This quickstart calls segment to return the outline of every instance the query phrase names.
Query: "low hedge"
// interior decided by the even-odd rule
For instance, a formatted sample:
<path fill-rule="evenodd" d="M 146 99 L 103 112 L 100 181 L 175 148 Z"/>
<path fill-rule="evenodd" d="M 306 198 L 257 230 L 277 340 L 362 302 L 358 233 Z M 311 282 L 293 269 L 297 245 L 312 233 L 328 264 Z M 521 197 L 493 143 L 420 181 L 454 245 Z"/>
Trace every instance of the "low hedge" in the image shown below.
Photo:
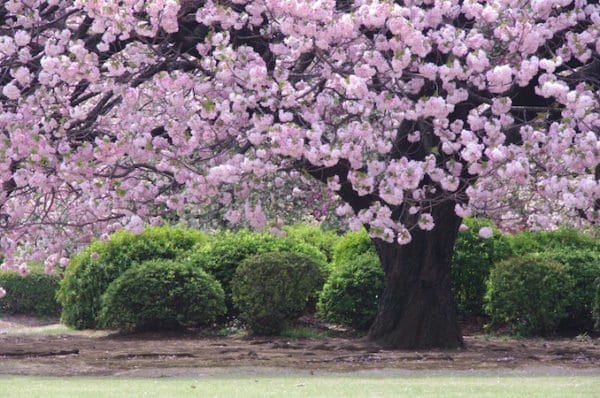
<path fill-rule="evenodd" d="M 110 284 L 102 298 L 101 310 L 97 321 L 101 327 L 117 329 L 124 331 L 169 330 L 210 324 L 219 316 L 226 312 L 223 289 L 213 276 L 189 263 L 170 260 L 151 260 L 131 267 Z"/>
<path fill-rule="evenodd" d="M 383 281 L 384 275 L 378 256 L 370 252 L 362 254 L 346 263 L 340 264 L 333 270 L 322 290 L 317 307 L 319 317 L 327 321 L 351 325 L 358 330 L 365 330 L 370 327 L 377 313 L 379 300 L 383 289 Z"/>
<path fill-rule="evenodd" d="M 288 237 L 298 240 L 315 247 L 326 257 L 327 262 L 332 262 L 334 248 L 337 242 L 341 238 L 333 231 L 326 231 L 319 227 L 305 224 L 300 224 L 300 223 L 283 228 Z"/>
<path fill-rule="evenodd" d="M 59 303 L 63 305 L 62 321 L 67 325 L 77 329 L 92 328 L 97 327 L 96 320 L 100 310 L 101 297 L 111 282 L 117 278 L 134 264 L 152 259 L 173 259 L 183 256 L 195 246 L 204 244 L 208 238 L 201 232 L 181 228 L 165 227 L 152 227 L 147 229 L 142 233 L 137 235 L 122 230 L 112 235 L 107 242 L 98 241 L 94 242 L 72 259 L 65 272 L 65 277 L 61 283 L 57 296 Z"/>
<path fill-rule="evenodd" d="M 594 323 L 594 329 L 596 332 L 600 332 L 600 278 L 595 280 L 594 297 L 592 305 L 592 311 Z"/>
<path fill-rule="evenodd" d="M 306 255 L 316 263 L 323 274 L 328 273 L 328 265 L 325 256 L 315 247 L 293 237 L 280 237 L 267 233 L 252 233 L 246 230 L 242 230 L 234 233 L 230 232 L 220 233 L 214 236 L 209 244 L 193 252 L 189 257 L 189 261 L 215 276 L 222 285 L 225 292 L 226 304 L 230 312 L 234 309 L 232 302 L 232 282 L 237 269 L 244 260 L 255 255 L 273 252 L 290 252 Z"/>
<path fill-rule="evenodd" d="M 494 228 L 493 222 L 483 219 L 466 219 L 462 221 L 469 229 L 459 232 L 453 253 L 451 271 L 452 289 L 457 306 L 458 314 L 463 317 L 479 316 L 483 314 L 483 305 L 486 288 L 486 281 L 494 264 L 500 260 L 510 257 L 511 253 L 509 238 Z M 490 227 L 495 232 L 491 238 L 486 239 L 479 236 L 479 230 L 483 227 Z"/>
<path fill-rule="evenodd" d="M 551 250 L 585 250 L 589 251 L 600 252 L 600 240 L 593 238 L 574 229 L 566 228 L 561 228 L 556 230 L 550 231 L 522 232 L 509 237 L 511 249 L 515 256 L 525 255 L 533 253 L 542 253 Z"/>
<path fill-rule="evenodd" d="M 570 297 L 570 293 L 574 285 L 572 277 L 569 275 L 567 267 L 556 261 L 548 259 L 538 255 L 517 257 L 502 261 L 493 268 L 487 283 L 487 290 L 485 298 L 485 310 L 490 317 L 492 325 L 507 324 L 511 326 L 516 333 L 524 336 L 537 335 L 548 335 L 556 332 L 560 322 L 566 318 Z"/>
<path fill-rule="evenodd" d="M 311 297 L 324 284 L 320 266 L 315 260 L 306 254 L 287 252 L 273 252 L 254 256 L 243 261 L 236 271 L 232 286 L 233 302 L 247 328 L 251 333 L 261 335 L 271 335 L 280 333 L 286 322 L 294 319 L 301 315 Z"/>
<path fill-rule="evenodd" d="M 362 230 L 348 232 L 339 238 L 333 249 L 333 253 L 332 260 L 334 268 L 339 265 L 347 264 L 359 256 L 366 253 L 376 254 L 376 249 L 372 240 L 365 229 L 360 229 Z"/>
<path fill-rule="evenodd" d="M 60 277 L 53 275 L 49 275 L 39 271 L 34 271 L 26 276 L 22 276 L 18 273 L 13 271 L 0 271 L 0 286 L 6 290 L 6 296 L 0 300 L 0 313 L 5 314 L 27 314 L 44 317 L 56 316 L 60 314 L 61 308 L 55 297 L 60 283 Z"/>
<path fill-rule="evenodd" d="M 565 266 L 568 274 L 573 282 L 573 286 L 569 293 L 569 298 L 567 308 L 567 315 L 560 325 L 561 329 L 565 329 L 580 332 L 590 332 L 594 329 L 593 310 L 594 296 L 596 287 L 595 283 L 600 277 L 600 252 L 588 250 L 581 250 L 564 249 L 544 252 L 539 254 L 540 257 L 559 262 Z"/>

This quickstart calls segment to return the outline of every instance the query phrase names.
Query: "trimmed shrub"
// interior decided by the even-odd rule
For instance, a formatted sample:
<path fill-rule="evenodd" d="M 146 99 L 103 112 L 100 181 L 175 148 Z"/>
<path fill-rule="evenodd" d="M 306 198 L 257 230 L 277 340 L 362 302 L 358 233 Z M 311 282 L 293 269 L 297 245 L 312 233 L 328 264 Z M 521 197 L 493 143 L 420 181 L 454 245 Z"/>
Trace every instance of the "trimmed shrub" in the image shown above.
<path fill-rule="evenodd" d="M 511 248 L 515 256 L 525 255 L 538 252 L 543 252 L 556 249 L 561 250 L 571 249 L 572 250 L 587 250 L 600 252 L 600 241 L 589 236 L 578 232 L 577 230 L 565 228 L 561 228 L 553 231 L 523 232 L 510 237 L 510 242 Z"/>
<path fill-rule="evenodd" d="M 326 258 L 326 262 L 331 262 L 333 258 L 333 249 L 340 237 L 333 231 L 325 231 L 319 227 L 305 224 L 293 224 L 295 225 L 285 227 L 284 229 L 288 237 L 304 242 L 317 248 Z"/>
<path fill-rule="evenodd" d="M 286 322 L 294 319 L 301 315 L 313 293 L 323 285 L 323 278 L 320 266 L 314 259 L 304 254 L 287 252 L 273 252 L 254 256 L 247 259 L 237 268 L 232 286 L 234 306 L 239 310 L 240 316 L 251 333 L 261 335 L 271 335 L 280 333 Z"/>
<path fill-rule="evenodd" d="M 6 296 L 0 300 L 0 314 L 28 314 L 43 317 L 59 315 L 61 308 L 55 298 L 56 293 L 59 287 L 60 279 L 58 276 L 48 274 L 38 271 L 34 271 L 26 276 L 22 276 L 18 273 L 13 271 L 0 271 L 0 284 L 7 292 Z"/>
<path fill-rule="evenodd" d="M 333 250 L 333 261 L 334 267 L 348 263 L 359 256 L 365 253 L 371 253 L 376 255 L 376 249 L 365 228 L 358 231 L 348 232 L 340 237 Z"/>
<path fill-rule="evenodd" d="M 201 248 L 190 255 L 189 260 L 195 265 L 204 269 L 216 277 L 222 285 L 225 292 L 226 304 L 229 310 L 233 309 L 231 297 L 231 284 L 238 267 L 244 260 L 255 255 L 273 252 L 289 252 L 305 254 L 317 264 L 323 273 L 327 272 L 327 264 L 325 256 L 316 248 L 292 237 L 280 237 L 267 233 L 251 233 L 245 229 L 235 233 L 225 232 L 215 235 L 209 244 Z"/>
<path fill-rule="evenodd" d="M 72 259 L 65 272 L 65 276 L 56 297 L 63 307 L 62 320 L 65 324 L 77 329 L 92 328 L 96 327 L 96 318 L 100 310 L 101 296 L 106 290 L 109 284 L 134 264 L 152 259 L 173 259 L 183 256 L 193 247 L 204 243 L 209 239 L 199 231 L 168 227 L 150 227 L 140 234 L 133 234 L 122 230 L 112 235 L 109 241 L 104 242 L 98 241 L 94 242 Z"/>
<path fill-rule="evenodd" d="M 378 256 L 371 252 L 366 252 L 351 260 L 346 263 L 340 264 L 333 270 L 322 290 L 317 307 L 319 316 L 327 321 L 346 324 L 350 325 L 358 330 L 367 330 L 371 325 L 377 312 L 379 299 L 383 289 L 383 281 L 384 275 Z"/>
<path fill-rule="evenodd" d="M 558 262 L 534 255 L 521 257 L 508 259 L 497 264 L 491 272 L 487 285 L 487 290 L 485 298 L 485 310 L 491 318 L 492 325 L 509 324 L 518 335 L 546 335 L 555 332 L 559 324 L 567 315 L 570 291 L 574 285 L 566 267 Z"/>
<path fill-rule="evenodd" d="M 600 278 L 595 280 L 594 298 L 592 306 L 592 310 L 594 322 L 594 329 L 596 332 L 600 332 Z"/>
<path fill-rule="evenodd" d="M 113 328 L 124 331 L 165 330 L 178 329 L 210 324 L 219 316 L 225 314 L 224 294 L 219 282 L 211 275 L 189 263 L 170 260 L 151 260 L 131 267 L 110 284 L 102 298 L 101 312 L 98 318 L 99 325 L 106 328 Z"/>
<path fill-rule="evenodd" d="M 592 314 L 595 290 L 595 281 L 600 278 L 600 252 L 595 252 L 588 250 L 577 250 L 565 249 L 540 253 L 540 257 L 547 259 L 556 261 L 566 266 L 567 272 L 572 279 L 574 284 L 570 292 L 569 300 L 567 308 L 567 318 L 561 323 L 560 328 L 576 330 L 582 332 L 593 330 L 594 323 Z"/>
<path fill-rule="evenodd" d="M 493 223 L 483 219 L 466 219 L 462 222 L 469 228 L 465 231 L 459 232 L 453 254 L 451 271 L 452 287 L 459 315 L 465 317 L 483 315 L 483 304 L 486 287 L 485 283 L 495 262 L 510 257 L 510 245 L 508 237 L 494 228 L 494 235 L 488 239 L 481 238 L 478 233 L 481 227 L 493 227 Z"/>

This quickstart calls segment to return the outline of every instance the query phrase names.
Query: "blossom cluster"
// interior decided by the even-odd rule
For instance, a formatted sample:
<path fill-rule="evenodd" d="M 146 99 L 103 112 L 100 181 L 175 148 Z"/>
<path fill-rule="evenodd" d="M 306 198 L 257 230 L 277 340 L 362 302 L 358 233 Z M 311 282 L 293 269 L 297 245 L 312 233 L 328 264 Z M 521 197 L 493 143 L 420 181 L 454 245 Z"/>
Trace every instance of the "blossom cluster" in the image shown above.
<path fill-rule="evenodd" d="M 426 231 L 436 228 L 435 210 L 441 203 L 454 202 L 457 216 L 488 212 L 513 229 L 517 222 L 533 228 L 550 228 L 567 217 L 596 223 L 599 219 L 600 107 L 598 65 L 600 61 L 600 6 L 593 0 L 414 0 L 399 2 L 384 0 L 234 0 L 229 2 L 181 0 L 7 0 L 0 5 L 0 230 L 0 249 L 5 255 L 4 268 L 20 268 L 20 258 L 45 261 L 47 271 L 64 264 L 76 245 L 125 226 L 135 232 L 172 215 L 191 218 L 206 211 L 222 211 L 230 224 L 245 220 L 254 228 L 265 228 L 270 224 L 263 211 L 267 201 L 283 201 L 287 195 L 300 195 L 301 180 L 315 178 L 342 201 L 336 213 L 350 218 L 352 226 L 366 225 L 373 237 L 408 245 L 415 228 Z"/>

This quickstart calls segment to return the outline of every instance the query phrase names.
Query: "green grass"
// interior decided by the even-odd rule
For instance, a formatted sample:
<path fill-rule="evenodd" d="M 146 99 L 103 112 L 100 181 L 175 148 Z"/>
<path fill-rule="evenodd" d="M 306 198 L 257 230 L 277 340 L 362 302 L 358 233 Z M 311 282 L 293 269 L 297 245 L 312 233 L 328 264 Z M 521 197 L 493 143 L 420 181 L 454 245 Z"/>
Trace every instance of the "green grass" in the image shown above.
<path fill-rule="evenodd" d="M 357 375 L 335 376 L 307 376 L 254 377 L 248 376 L 238 377 L 208 376 L 193 378 L 173 378 L 65 377 L 59 378 L 11 376 L 0 377 L 0 397 L 52 398 L 85 397 L 103 398 L 108 397 L 267 397 L 406 397 L 414 398 L 425 397 L 453 398 L 457 397 L 496 398 L 522 397 L 531 398 L 572 398 L 576 397 L 589 398 L 600 396 L 600 378 L 593 376 L 526 377 L 516 376 L 470 376 L 466 375 L 417 377 L 389 376 L 384 377 Z"/>
<path fill-rule="evenodd" d="M 322 339 L 326 338 L 331 334 L 327 332 L 329 331 L 320 330 L 308 327 L 300 326 L 295 327 L 290 327 L 284 328 L 281 332 L 279 336 L 292 339 Z"/>

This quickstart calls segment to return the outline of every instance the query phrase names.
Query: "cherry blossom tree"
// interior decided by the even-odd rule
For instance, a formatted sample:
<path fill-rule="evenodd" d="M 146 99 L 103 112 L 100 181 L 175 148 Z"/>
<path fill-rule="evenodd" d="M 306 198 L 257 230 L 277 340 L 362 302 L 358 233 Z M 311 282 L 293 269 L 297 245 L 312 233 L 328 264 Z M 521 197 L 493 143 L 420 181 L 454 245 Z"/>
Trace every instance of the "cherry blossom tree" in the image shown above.
<path fill-rule="evenodd" d="M 4 268 L 23 268 L 22 259 L 46 260 L 47 269 L 68 263 L 68 251 L 76 244 L 125 226 L 136 232 L 170 212 L 186 218 L 221 210 L 232 224 L 244 220 L 257 229 L 269 224 L 261 209 L 282 196 L 256 193 L 284 189 L 296 191 L 318 182 L 342 201 L 336 213 L 351 217 L 351 226 L 366 226 L 375 243 L 385 271 L 385 286 L 378 314 L 368 336 L 389 348 L 454 347 L 463 344 L 449 285 L 450 257 L 462 216 L 485 211 L 510 226 L 515 207 L 527 212 L 526 225 L 533 228 L 550 228 L 557 222 L 556 214 L 597 223 L 600 205 L 599 168 L 600 8 L 596 1 L 568 0 L 4 0 L 0 6 L 0 109 L 1 249 L 5 255 Z"/>

